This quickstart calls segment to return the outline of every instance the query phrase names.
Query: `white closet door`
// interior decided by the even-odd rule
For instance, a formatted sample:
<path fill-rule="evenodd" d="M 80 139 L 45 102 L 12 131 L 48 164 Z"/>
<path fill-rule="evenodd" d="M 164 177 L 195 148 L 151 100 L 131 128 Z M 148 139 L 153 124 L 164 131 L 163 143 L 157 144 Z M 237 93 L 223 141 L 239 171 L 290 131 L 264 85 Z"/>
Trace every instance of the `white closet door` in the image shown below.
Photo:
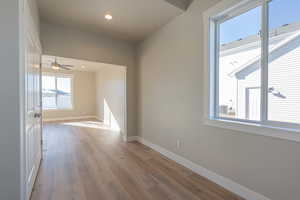
<path fill-rule="evenodd" d="M 42 132 L 41 125 L 41 111 L 40 90 L 41 86 L 40 81 L 40 54 L 41 56 L 38 40 L 39 40 L 37 34 L 35 34 L 33 24 L 30 15 L 26 15 L 25 38 L 25 97 L 26 103 L 25 116 L 26 122 L 25 139 L 25 143 L 26 179 L 26 193 L 27 199 L 29 199 L 33 188 L 34 182 L 36 178 L 41 158 L 41 136 Z"/>

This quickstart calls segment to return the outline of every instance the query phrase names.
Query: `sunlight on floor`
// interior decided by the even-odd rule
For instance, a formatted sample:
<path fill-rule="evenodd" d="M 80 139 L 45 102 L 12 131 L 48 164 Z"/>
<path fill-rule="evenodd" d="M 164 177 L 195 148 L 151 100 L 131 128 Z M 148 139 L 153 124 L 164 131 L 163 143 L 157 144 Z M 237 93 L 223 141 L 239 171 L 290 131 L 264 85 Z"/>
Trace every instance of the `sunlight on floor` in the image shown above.
<path fill-rule="evenodd" d="M 103 122 L 97 121 L 87 120 L 89 121 L 85 121 L 69 122 L 65 122 L 61 124 L 66 125 L 72 126 L 88 128 L 99 129 L 113 131 L 111 132 L 119 133 L 119 131 L 117 131 L 112 128 L 108 125 L 104 124 Z"/>

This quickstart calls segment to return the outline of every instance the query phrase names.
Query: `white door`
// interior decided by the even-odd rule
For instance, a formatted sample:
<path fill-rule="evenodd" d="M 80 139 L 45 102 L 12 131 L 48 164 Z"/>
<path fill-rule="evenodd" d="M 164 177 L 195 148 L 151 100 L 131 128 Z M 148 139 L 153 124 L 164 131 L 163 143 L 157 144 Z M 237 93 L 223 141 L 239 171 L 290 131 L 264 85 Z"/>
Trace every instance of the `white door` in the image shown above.
<path fill-rule="evenodd" d="M 35 41 L 36 39 L 33 34 L 32 35 L 30 31 L 26 32 L 25 59 L 25 76 L 26 86 L 25 90 L 26 104 L 26 111 L 25 115 L 26 121 L 26 130 L 25 134 L 26 142 L 25 146 L 26 166 L 26 187 L 27 199 L 29 199 L 34 183 L 38 171 L 39 165 L 41 158 L 41 113 L 40 90 L 40 50 L 38 45 Z"/>
<path fill-rule="evenodd" d="M 259 87 L 255 87 L 251 88 L 246 88 L 246 119 L 253 120 L 259 120 L 260 118 L 261 99 L 260 97 L 261 91 Z"/>

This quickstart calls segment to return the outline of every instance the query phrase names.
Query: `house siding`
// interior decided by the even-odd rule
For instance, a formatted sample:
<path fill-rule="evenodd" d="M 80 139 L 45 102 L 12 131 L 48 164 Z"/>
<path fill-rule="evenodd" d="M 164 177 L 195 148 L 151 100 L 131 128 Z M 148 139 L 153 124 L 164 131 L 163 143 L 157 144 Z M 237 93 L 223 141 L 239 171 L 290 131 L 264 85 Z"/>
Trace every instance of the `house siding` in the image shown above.
<path fill-rule="evenodd" d="M 269 93 L 269 101 L 268 105 L 269 115 L 269 119 L 271 120 L 287 122 L 300 123 L 300 95 L 299 91 L 300 81 L 300 45 L 299 47 L 289 52 L 278 58 L 269 64 L 269 88 L 273 87 L 283 95 L 283 97 L 278 97 L 273 95 Z"/>
<path fill-rule="evenodd" d="M 268 115 L 269 120 L 296 123 L 300 123 L 300 95 L 299 91 L 300 81 L 300 46 L 292 50 L 277 58 L 270 63 L 268 68 L 269 74 L 269 83 L 268 81 L 269 88 L 274 88 L 277 93 L 280 92 L 280 95 L 275 95 L 269 92 L 268 99 Z M 250 74 L 243 80 L 238 80 L 238 118 L 246 119 L 246 88 L 253 87 L 260 87 L 260 70 L 256 70 L 256 71 Z"/>

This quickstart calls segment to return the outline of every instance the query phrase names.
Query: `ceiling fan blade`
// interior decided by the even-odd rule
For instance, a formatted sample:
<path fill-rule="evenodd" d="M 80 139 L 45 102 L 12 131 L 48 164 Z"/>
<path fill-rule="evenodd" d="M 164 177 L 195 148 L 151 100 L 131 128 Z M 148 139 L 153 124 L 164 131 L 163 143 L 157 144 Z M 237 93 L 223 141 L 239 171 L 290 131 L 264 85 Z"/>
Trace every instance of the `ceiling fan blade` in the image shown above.
<path fill-rule="evenodd" d="M 67 65 L 63 64 L 60 66 L 73 68 L 75 66 L 71 65 Z"/>
<path fill-rule="evenodd" d="M 60 65 L 60 68 L 63 69 L 67 70 L 71 70 L 71 69 L 63 65 Z"/>

